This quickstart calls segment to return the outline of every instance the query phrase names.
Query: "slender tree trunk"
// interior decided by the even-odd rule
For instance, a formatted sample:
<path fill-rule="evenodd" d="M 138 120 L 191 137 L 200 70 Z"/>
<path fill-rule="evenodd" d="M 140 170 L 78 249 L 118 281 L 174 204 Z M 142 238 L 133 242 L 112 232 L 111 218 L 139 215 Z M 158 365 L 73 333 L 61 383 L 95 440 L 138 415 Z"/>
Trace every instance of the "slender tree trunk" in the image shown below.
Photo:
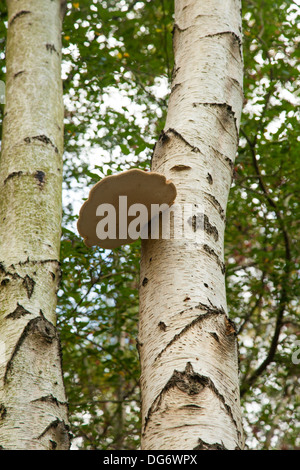
<path fill-rule="evenodd" d="M 139 349 L 141 361 L 142 425 L 142 449 L 230 449 L 243 448 L 243 442 L 239 393 L 237 341 L 234 326 L 227 316 L 223 252 L 226 205 L 232 177 L 232 169 L 237 150 L 239 125 L 243 99 L 242 84 L 241 13 L 240 0 L 175 0 L 174 51 L 175 62 L 166 124 L 153 153 L 152 170 L 162 173 L 176 184 L 178 194 L 176 202 L 182 207 L 190 206 L 184 221 L 184 237 L 168 240 L 142 240 L 142 260 L 141 258 Z"/>
<path fill-rule="evenodd" d="M 61 72 L 61 39 L 62 13 L 60 0 L 8 0 L 8 28 L 6 58 L 6 103 L 3 126 L 2 151 L 0 165 L 0 347 L 0 446 L 5 449 L 69 449 L 69 438 L 66 400 L 62 376 L 60 342 L 56 326 L 56 293 L 59 285 L 60 275 L 59 252 L 60 244 L 62 164 L 63 142 L 63 110 Z"/>

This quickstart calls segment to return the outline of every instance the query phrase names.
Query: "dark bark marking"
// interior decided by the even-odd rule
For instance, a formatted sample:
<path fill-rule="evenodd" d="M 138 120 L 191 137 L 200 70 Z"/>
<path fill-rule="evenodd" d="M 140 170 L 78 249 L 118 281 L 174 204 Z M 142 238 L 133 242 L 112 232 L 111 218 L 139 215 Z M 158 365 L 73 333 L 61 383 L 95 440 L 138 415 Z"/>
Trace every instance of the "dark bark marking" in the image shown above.
<path fill-rule="evenodd" d="M 4 181 L 4 184 L 6 184 L 9 179 L 21 176 L 24 173 L 21 171 L 17 171 L 19 172 L 13 171 L 15 172 L 10 173 L 6 178 Z"/>
<path fill-rule="evenodd" d="M 195 214 L 193 217 L 192 215 L 191 224 L 192 228 L 195 233 L 197 229 L 197 218 Z M 190 223 L 189 221 L 191 220 L 189 218 L 188 221 Z"/>
<path fill-rule="evenodd" d="M 228 114 L 234 119 L 236 119 L 235 116 L 234 110 L 233 110 L 232 106 L 225 102 L 220 103 L 214 102 L 195 102 L 191 105 L 193 105 L 193 107 L 201 106 L 208 107 L 214 107 L 221 108 L 225 109 Z"/>
<path fill-rule="evenodd" d="M 207 34 L 197 39 L 202 39 L 219 36 L 228 35 L 232 38 L 233 42 L 238 43 L 241 56 L 242 39 L 233 31 L 229 30 L 225 31 L 220 31 L 215 33 Z M 192 25 L 185 27 L 187 28 L 182 28 L 176 23 L 175 22 L 172 32 L 173 36 L 176 30 L 181 33 L 186 31 L 191 28 L 196 27 L 197 27 L 197 25 L 191 24 Z M 206 16 L 213 16 L 211 15 L 198 15 L 197 18 L 198 18 L 202 16 L 208 17 Z"/>
<path fill-rule="evenodd" d="M 216 209 L 220 215 L 221 219 L 224 220 L 225 220 L 225 212 L 218 200 L 212 195 L 206 192 L 205 191 L 205 195 L 210 201 Z"/>
<path fill-rule="evenodd" d="M 45 174 L 43 171 L 39 170 L 37 170 L 33 175 L 36 180 L 37 178 L 38 183 L 40 187 L 43 187 L 45 182 Z M 22 176 L 22 175 L 26 175 L 24 172 L 20 171 L 16 172 L 16 171 L 8 175 L 6 179 L 4 180 L 4 184 L 6 184 L 9 179 Z M 29 138 L 24 139 L 25 140 Z"/>
<path fill-rule="evenodd" d="M 23 266 L 26 264 L 35 264 L 33 265 L 39 264 L 52 263 L 56 263 L 60 268 L 60 261 L 56 259 L 52 259 L 38 260 L 30 260 L 29 257 L 24 261 L 20 261 L 18 264 L 21 266 Z"/>
<path fill-rule="evenodd" d="M 174 343 L 189 330 L 206 319 L 212 316 L 225 315 L 225 313 L 223 309 L 212 308 L 204 304 L 200 304 L 180 312 L 178 313 L 181 314 L 187 311 L 192 310 L 196 308 L 198 309 L 202 309 L 207 312 L 198 316 L 189 323 L 178 333 L 174 335 L 174 336 L 159 353 L 155 358 L 153 362 L 157 361 L 173 343 Z"/>
<path fill-rule="evenodd" d="M 208 34 L 202 37 L 203 38 L 211 37 L 222 36 L 227 35 L 231 37 L 233 43 L 238 43 L 240 55 L 242 59 L 242 53 L 241 49 L 242 45 L 242 41 L 240 37 L 234 32 L 229 30 L 230 31 L 222 31 L 214 33 Z"/>
<path fill-rule="evenodd" d="M 188 405 L 183 405 L 182 408 L 187 409 L 202 409 L 204 408 L 196 404 L 186 404 Z"/>
<path fill-rule="evenodd" d="M 159 139 L 160 143 L 164 144 L 170 140 L 170 138 L 164 130 L 162 130 L 160 134 Z"/>
<path fill-rule="evenodd" d="M 161 330 L 165 332 L 167 328 L 166 324 L 164 322 L 160 321 L 158 324 L 158 326 L 160 329 Z"/>
<path fill-rule="evenodd" d="M 23 331 L 17 343 L 7 364 L 4 376 L 4 383 L 7 383 L 8 375 L 11 370 L 13 366 L 13 362 L 15 357 L 23 343 L 29 334 L 34 334 L 40 337 L 41 340 L 47 343 L 52 343 L 56 339 L 58 339 L 58 335 L 56 329 L 53 324 L 46 319 L 40 310 L 40 316 L 33 319 L 28 322 Z M 17 309 L 6 317 L 7 318 L 12 315 L 16 316 Z M 21 305 L 20 315 L 24 314 L 23 310 L 25 310 Z M 20 316 L 16 317 L 19 318 Z"/>
<path fill-rule="evenodd" d="M 203 230 L 210 235 L 216 240 L 214 241 L 218 241 L 219 235 L 216 227 L 211 224 L 207 215 L 205 214 L 199 213 L 195 215 L 194 215 L 187 220 L 187 221 L 191 226 L 194 232 L 195 232 L 199 229 Z"/>
<path fill-rule="evenodd" d="M 27 292 L 28 298 L 30 299 L 33 293 L 34 289 L 36 283 L 35 282 L 30 276 L 26 275 L 23 280 L 23 285 Z"/>
<path fill-rule="evenodd" d="M 192 167 L 183 164 L 179 164 L 174 166 L 169 170 L 172 171 L 177 171 L 181 172 L 179 171 L 190 170 L 191 168 Z"/>
<path fill-rule="evenodd" d="M 18 279 L 22 280 L 22 285 L 26 290 L 29 300 L 33 294 L 36 282 L 35 283 L 34 279 L 27 274 L 24 278 L 15 272 L 9 272 L 1 262 L 0 264 L 0 274 L 4 274 L 4 278 L 1 282 L 1 286 L 6 286 L 10 281 L 9 277 L 14 280 Z M 30 260 L 28 256 L 26 261 L 22 262 L 21 260 L 18 264 L 19 266 L 23 266 L 27 264 L 40 264 L 42 265 L 48 263 L 56 263 L 56 268 L 55 272 L 48 270 L 54 282 L 56 282 L 56 290 L 60 289 L 59 288 L 62 276 L 60 265 L 60 262 L 57 260 L 50 259 L 35 261 L 37 260 Z M 17 269 L 12 264 L 9 268 L 13 270 Z M 33 273 L 34 277 L 36 274 L 36 270 Z"/>
<path fill-rule="evenodd" d="M 198 445 L 192 450 L 227 450 L 222 441 L 222 444 L 216 443 L 210 444 L 206 442 L 199 438 L 198 441 Z"/>
<path fill-rule="evenodd" d="M 15 310 L 7 315 L 6 318 L 7 319 L 17 320 L 26 315 L 32 315 L 32 313 L 27 310 L 21 305 L 17 302 L 17 306 Z"/>
<path fill-rule="evenodd" d="M 190 28 L 191 26 L 186 27 L 188 28 L 182 28 L 176 23 L 175 23 L 172 30 L 172 33 L 173 37 L 176 31 L 177 31 L 181 33 L 184 32 Z M 183 9 L 183 11 L 187 8 L 189 7 L 187 6 L 186 5 Z"/>
<path fill-rule="evenodd" d="M 212 152 L 214 156 L 224 163 L 225 163 L 227 167 L 229 167 L 231 174 L 233 173 L 234 165 L 234 161 L 231 160 L 228 156 L 221 152 L 213 146 L 208 144 L 207 142 L 202 139 L 201 139 L 204 145 L 209 148 Z M 178 132 L 173 129 L 168 129 L 168 130 L 165 134 L 170 131 L 174 133 L 179 138 L 195 152 L 200 153 L 202 153 L 200 149 L 201 148 L 196 147 L 191 144 L 183 137 Z M 157 145 L 157 143 L 155 143 L 151 157 L 151 164 L 153 160 L 154 159 Z M 166 143 L 167 139 L 165 139 Z M 160 166 L 159 164 L 158 167 Z"/>
<path fill-rule="evenodd" d="M 37 180 L 38 184 L 38 186 L 42 189 L 44 187 L 45 183 L 45 173 L 43 171 L 39 170 L 37 170 L 34 174 L 34 178 Z"/>
<path fill-rule="evenodd" d="M 234 167 L 234 163 L 229 157 L 225 157 L 226 164 L 227 163 L 230 167 L 230 168 L 233 173 Z"/>
<path fill-rule="evenodd" d="M 174 85 L 171 90 L 171 94 L 181 86 L 181 83 L 178 83 Z"/>
<path fill-rule="evenodd" d="M 198 103 L 193 103 L 193 107 L 201 106 L 205 107 L 218 108 L 222 110 L 224 115 L 224 120 L 223 118 L 220 122 L 225 131 L 228 132 L 228 131 L 224 125 L 228 116 L 233 120 L 237 139 L 239 135 L 239 134 L 236 115 L 232 107 L 232 106 L 227 103 L 200 102 Z"/>
<path fill-rule="evenodd" d="M 176 370 L 175 369 L 172 376 L 167 384 L 167 389 L 175 387 L 191 396 L 198 394 L 207 386 L 208 382 L 207 377 L 201 376 L 195 373 L 192 366 L 190 362 L 188 362 L 184 371 L 185 372 L 181 372 Z"/>
<path fill-rule="evenodd" d="M 176 75 L 180 69 L 182 67 L 178 67 L 174 66 L 172 72 L 172 81 L 174 81 Z"/>
<path fill-rule="evenodd" d="M 220 267 L 222 274 L 225 274 L 226 269 L 225 265 L 220 259 L 216 252 L 210 247 L 206 244 L 205 245 L 204 243 L 203 248 L 205 251 L 207 253 L 212 256 L 215 260 L 218 266 Z"/>
<path fill-rule="evenodd" d="M 24 279 L 17 273 L 12 273 L 5 269 L 4 265 L 1 262 L 0 264 L 0 272 L 6 276 L 8 276 L 12 278 L 13 279 Z M 9 281 L 8 277 L 7 279 L 6 277 L 2 282 L 4 281 L 4 285 L 6 285 Z M 14 270 L 14 266 L 12 265 L 11 266 Z"/>
<path fill-rule="evenodd" d="M 197 382 L 201 384 L 202 388 L 207 387 L 217 396 L 222 403 L 227 413 L 231 419 L 235 426 L 235 427 L 237 431 L 237 424 L 233 416 L 231 408 L 226 402 L 224 397 L 218 390 L 213 382 L 209 377 L 201 375 L 195 372 L 194 371 L 192 365 L 188 362 L 185 370 L 185 374 L 189 375 L 191 378 L 193 382 Z M 240 434 L 238 431 L 236 432 Z"/>
<path fill-rule="evenodd" d="M 195 308 L 200 309 L 206 310 L 209 313 L 225 315 L 225 311 L 223 307 L 222 306 L 218 308 L 219 307 L 214 306 L 208 298 L 208 300 L 210 304 L 210 306 L 207 306 L 207 305 L 200 302 Z"/>
<path fill-rule="evenodd" d="M 0 420 L 4 420 L 4 418 L 5 418 L 7 414 L 7 410 L 5 406 L 2 404 L 0 404 Z"/>
<path fill-rule="evenodd" d="M 58 56 L 59 54 L 54 45 L 55 44 L 51 44 L 47 43 L 46 46 L 47 51 L 51 52 L 49 53 L 55 52 Z"/>
<path fill-rule="evenodd" d="M 190 307 L 179 312 L 179 314 L 183 314 L 184 312 L 189 311 L 194 309 L 198 309 L 203 310 L 207 313 L 217 315 L 215 314 L 221 315 L 225 315 L 225 312 L 222 306 L 219 308 L 215 306 L 209 301 L 209 302 L 211 305 L 210 306 L 201 302 L 195 306 Z"/>
<path fill-rule="evenodd" d="M 65 449 L 69 448 L 70 444 L 70 436 L 69 427 L 64 421 L 57 418 L 57 419 L 51 422 L 45 429 L 36 439 L 40 439 L 48 434 L 52 435 L 56 440 L 49 438 L 50 445 L 52 450 L 56 449 L 59 446 L 60 449 Z"/>
<path fill-rule="evenodd" d="M 218 337 L 217 333 L 213 332 L 209 332 L 210 335 L 218 342 L 219 342 L 219 335 Z"/>
<path fill-rule="evenodd" d="M 199 444 L 192 450 L 228 450 L 224 445 L 222 441 L 221 440 L 221 444 L 217 443 L 210 444 L 204 441 L 200 438 L 198 440 Z M 237 445 L 234 450 L 243 450 Z"/>
<path fill-rule="evenodd" d="M 46 144 L 50 144 L 51 146 L 55 146 L 54 145 L 50 139 L 51 138 L 49 138 L 45 135 L 39 135 L 37 136 L 33 136 L 32 139 L 37 140 L 38 140 L 45 143 Z"/>
<path fill-rule="evenodd" d="M 228 77 L 231 82 L 238 88 L 241 90 L 243 96 L 243 87 L 242 87 L 240 82 L 236 79 L 232 77 Z"/>
<path fill-rule="evenodd" d="M 166 132 L 165 134 L 170 133 L 171 133 L 181 140 L 192 149 L 192 151 L 196 153 L 200 153 L 200 149 L 194 146 L 187 141 L 179 132 L 172 128 L 169 128 Z"/>
<path fill-rule="evenodd" d="M 140 352 L 140 350 L 143 345 L 144 344 L 140 342 L 138 338 L 136 338 L 136 348 L 139 354 Z"/>
<path fill-rule="evenodd" d="M 162 398 L 170 389 L 177 387 L 177 388 L 190 396 L 197 395 L 203 390 L 206 385 L 205 380 L 199 375 L 194 373 L 193 368 L 190 362 L 188 362 L 184 371 L 182 372 L 175 370 L 170 378 L 163 388 L 158 396 L 153 403 L 149 409 L 146 418 L 145 416 L 144 432 L 152 414 L 159 408 Z"/>
<path fill-rule="evenodd" d="M 50 451 L 51 450 L 56 450 L 57 448 L 57 442 L 54 441 L 50 439 L 49 440 L 51 447 Z"/>
<path fill-rule="evenodd" d="M 23 10 L 19 12 L 15 15 L 13 17 L 10 21 L 9 24 L 10 27 L 16 19 L 20 17 L 31 13 L 30 11 Z"/>
<path fill-rule="evenodd" d="M 210 173 L 207 173 L 207 177 L 206 178 L 209 184 L 212 185 L 213 183 L 213 179 Z"/>
<path fill-rule="evenodd" d="M 36 402 L 42 402 L 53 403 L 58 406 L 59 406 L 59 402 L 56 397 L 55 398 L 52 394 L 48 394 L 50 395 L 43 396 L 34 400 L 30 401 L 33 403 Z"/>
<path fill-rule="evenodd" d="M 204 213 L 204 231 L 210 235 L 216 240 L 214 241 L 218 241 L 219 235 L 217 230 L 216 227 L 211 224 L 210 223 L 209 219 Z"/>
<path fill-rule="evenodd" d="M 142 282 L 142 286 L 145 287 L 148 283 L 149 282 L 148 278 L 145 277 Z"/>
<path fill-rule="evenodd" d="M 234 322 L 234 321 L 227 317 L 225 317 L 225 334 L 228 336 L 232 335 L 237 336 L 237 328 Z"/>
<path fill-rule="evenodd" d="M 172 388 L 176 387 L 188 395 L 191 396 L 199 394 L 204 388 L 208 387 L 217 397 L 221 402 L 224 407 L 226 412 L 229 416 L 234 424 L 238 435 L 241 435 L 237 428 L 237 424 L 233 416 L 231 408 L 226 402 L 224 396 L 220 393 L 211 379 L 195 372 L 191 363 L 187 362 L 185 369 L 183 372 L 175 370 L 170 378 L 150 407 L 145 418 L 144 432 L 152 414 L 159 408 L 163 395 Z"/>
<path fill-rule="evenodd" d="M 20 75 L 26 72 L 23 70 L 21 71 L 20 71 L 14 74 L 14 78 L 15 78 Z"/>
<path fill-rule="evenodd" d="M 36 140 L 41 142 L 47 145 L 49 145 L 54 149 L 56 153 L 58 153 L 58 149 L 53 143 L 50 138 L 45 135 L 39 135 L 37 136 L 27 137 L 23 140 L 27 143 L 31 143 L 32 140 Z"/>
<path fill-rule="evenodd" d="M 38 402 L 43 402 L 47 403 L 54 404 L 59 407 L 60 406 L 68 406 L 68 403 L 66 402 L 61 402 L 55 397 L 51 394 L 44 396 L 31 401 L 31 403 Z"/>
<path fill-rule="evenodd" d="M 196 215 L 193 215 L 191 219 L 190 217 L 188 220 L 188 222 L 192 227 L 193 231 L 196 232 L 199 227 L 200 229 L 200 225 L 198 222 L 199 221 L 199 220 Z M 201 228 L 202 226 L 204 224 L 201 224 Z M 198 223 L 198 227 L 197 224 L 197 223 Z"/>

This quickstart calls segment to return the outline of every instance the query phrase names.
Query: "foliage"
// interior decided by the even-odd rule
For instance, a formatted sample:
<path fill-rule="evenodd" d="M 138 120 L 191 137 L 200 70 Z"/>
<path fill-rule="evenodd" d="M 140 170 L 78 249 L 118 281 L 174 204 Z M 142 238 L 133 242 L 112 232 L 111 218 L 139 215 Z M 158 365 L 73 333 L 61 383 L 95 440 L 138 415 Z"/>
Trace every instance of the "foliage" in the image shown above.
<path fill-rule="evenodd" d="M 299 71 L 299 49 L 296 44 L 295 30 L 297 6 L 290 1 L 264 2 L 244 1 L 244 49 L 245 73 L 244 77 L 245 99 L 241 128 L 239 153 L 236 163 L 234 183 L 231 191 L 227 215 L 226 249 L 227 267 L 227 288 L 230 311 L 238 326 L 241 357 L 241 390 L 249 446 L 261 449 L 295 449 L 297 445 L 297 414 L 299 410 L 297 400 L 297 388 L 299 396 L 299 367 L 292 359 L 299 333 L 299 266 L 300 260 L 299 241 L 299 178 L 300 166 L 297 106 L 299 102 L 297 95 L 297 79 Z"/>
<path fill-rule="evenodd" d="M 116 250 L 87 249 L 78 236 L 76 226 L 79 208 L 94 183 L 106 175 L 132 166 L 142 168 L 149 168 L 153 146 L 164 124 L 172 62 L 173 0 L 115 0 L 97 1 L 68 2 L 63 34 L 63 70 L 65 105 L 64 208 L 61 253 L 62 277 L 58 307 L 58 323 L 62 342 L 65 382 L 69 403 L 74 448 L 99 449 L 138 449 L 140 427 L 139 362 L 135 343 L 138 323 L 139 242 Z M 248 448 L 253 449 L 299 449 L 297 431 L 297 385 L 299 381 L 299 366 L 291 361 L 299 328 L 299 173 L 300 169 L 297 106 L 299 102 L 297 86 L 299 50 L 296 46 L 295 31 L 297 5 L 289 0 L 273 1 L 244 0 L 243 7 L 245 77 L 244 82 L 245 101 L 239 149 L 228 207 L 225 252 L 227 264 L 227 287 L 230 315 L 235 321 L 239 335 L 242 402 Z M 4 47 L 6 12 L 2 2 L 0 8 L 0 58 L 4 61 Z M 5 78 L 4 62 L 0 69 L 0 80 Z M 4 107 L 0 104 L 0 124 Z"/>

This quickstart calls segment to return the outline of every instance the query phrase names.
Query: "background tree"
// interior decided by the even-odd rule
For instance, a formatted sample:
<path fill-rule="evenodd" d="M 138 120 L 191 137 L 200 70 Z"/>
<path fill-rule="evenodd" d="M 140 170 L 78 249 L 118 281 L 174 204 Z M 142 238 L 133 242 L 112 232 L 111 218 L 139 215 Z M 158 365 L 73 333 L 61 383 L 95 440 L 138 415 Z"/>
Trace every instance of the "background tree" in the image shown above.
<path fill-rule="evenodd" d="M 0 329 L 1 341 L 0 388 L 0 446 L 5 449 L 68 449 L 69 445 L 67 406 L 62 376 L 60 342 L 56 324 L 56 298 L 60 277 L 60 236 L 63 138 L 63 109 L 61 71 L 61 28 L 63 13 L 60 1 L 46 2 L 8 0 L 7 4 L 8 10 L 8 27 L 6 49 L 6 104 L 4 110 L 1 148 L 0 177 L 1 194 L 0 203 Z"/>
<path fill-rule="evenodd" d="M 75 226 L 79 208 L 91 185 L 107 174 L 134 166 L 149 168 L 154 144 L 163 128 L 173 60 L 172 53 L 173 0 L 89 2 L 69 2 L 64 24 L 63 41 L 63 69 L 65 104 L 64 210 L 61 256 L 62 266 L 62 283 L 59 291 L 58 322 L 62 340 L 65 382 L 70 405 L 70 417 L 74 446 L 90 449 L 137 448 L 140 434 L 139 365 L 136 348 L 138 303 L 137 292 L 140 248 L 139 243 L 107 253 L 99 249 L 87 250 L 78 236 Z M 239 333 L 242 403 L 247 446 L 251 449 L 295 449 L 299 447 L 297 427 L 298 365 L 291 360 L 297 348 L 295 341 L 299 332 L 299 178 L 299 153 L 297 105 L 299 105 L 297 77 L 299 73 L 296 26 L 299 9 L 295 2 L 243 0 L 244 82 L 245 103 L 240 130 L 254 143 L 260 176 L 256 172 L 251 148 L 245 136 L 241 134 L 234 179 L 228 203 L 225 245 L 227 296 L 230 317 L 235 320 Z M 291 257 L 288 279 L 285 284 L 285 302 L 280 301 L 282 281 L 287 278 L 284 269 L 286 257 L 282 225 L 260 184 L 261 179 L 277 205 L 289 236 Z M 5 80 L 4 49 L 7 24 L 5 6 L 1 3 L 0 41 L 2 66 L 0 79 Z M 122 425 L 115 434 L 122 408 Z M 0 104 L 0 118 L 4 108 Z"/>

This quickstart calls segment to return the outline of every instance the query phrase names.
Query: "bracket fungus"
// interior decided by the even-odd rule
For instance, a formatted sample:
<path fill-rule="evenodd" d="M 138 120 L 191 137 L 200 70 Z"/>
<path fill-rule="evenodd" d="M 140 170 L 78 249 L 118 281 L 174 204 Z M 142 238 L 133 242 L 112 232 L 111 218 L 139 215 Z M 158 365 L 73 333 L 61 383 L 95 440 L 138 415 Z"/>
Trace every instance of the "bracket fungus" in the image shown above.
<path fill-rule="evenodd" d="M 108 249 L 112 249 L 122 245 L 134 242 L 148 225 L 153 215 L 152 207 L 165 207 L 170 207 L 174 202 L 177 194 L 175 185 L 163 175 L 156 172 L 149 172 L 138 169 L 131 169 L 118 174 L 107 176 L 94 185 L 90 191 L 88 198 L 81 207 L 77 224 L 78 232 L 83 238 L 86 246 L 91 247 L 95 245 Z M 139 225 L 139 231 L 135 230 Z"/>

